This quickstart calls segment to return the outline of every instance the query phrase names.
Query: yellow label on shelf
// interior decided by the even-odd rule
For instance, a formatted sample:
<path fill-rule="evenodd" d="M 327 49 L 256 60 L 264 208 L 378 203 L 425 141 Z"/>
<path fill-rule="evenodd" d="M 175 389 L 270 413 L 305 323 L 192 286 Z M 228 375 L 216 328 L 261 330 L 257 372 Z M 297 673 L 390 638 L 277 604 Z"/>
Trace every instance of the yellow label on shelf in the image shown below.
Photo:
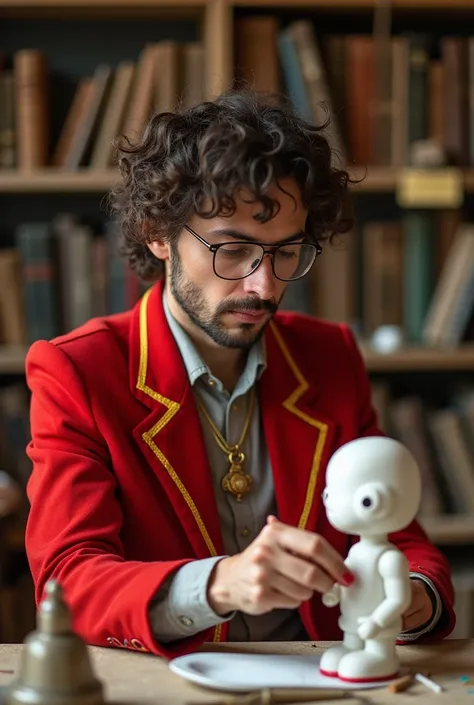
<path fill-rule="evenodd" d="M 462 205 L 464 194 L 463 174 L 461 170 L 454 167 L 423 169 L 414 167 L 400 170 L 397 178 L 396 197 L 398 205 L 403 208 L 456 208 Z"/>

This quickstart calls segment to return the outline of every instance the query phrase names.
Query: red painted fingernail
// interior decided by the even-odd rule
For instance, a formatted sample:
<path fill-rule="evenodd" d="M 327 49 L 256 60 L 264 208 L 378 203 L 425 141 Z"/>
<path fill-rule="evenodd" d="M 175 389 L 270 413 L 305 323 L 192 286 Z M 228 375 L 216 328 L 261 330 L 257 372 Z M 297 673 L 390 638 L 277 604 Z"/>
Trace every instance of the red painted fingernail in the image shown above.
<path fill-rule="evenodd" d="M 343 574 L 342 579 L 342 584 L 346 586 L 349 586 L 353 584 L 355 580 L 355 576 L 349 571 L 347 571 Z"/>

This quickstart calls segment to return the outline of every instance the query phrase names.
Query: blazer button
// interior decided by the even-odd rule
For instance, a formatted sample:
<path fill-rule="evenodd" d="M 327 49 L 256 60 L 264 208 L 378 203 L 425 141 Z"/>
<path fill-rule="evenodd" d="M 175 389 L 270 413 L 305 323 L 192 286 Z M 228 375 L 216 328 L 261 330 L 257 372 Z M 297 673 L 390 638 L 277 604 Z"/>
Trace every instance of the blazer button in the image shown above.
<path fill-rule="evenodd" d="M 123 648 L 123 644 L 115 637 L 107 637 L 106 641 L 110 644 L 115 647 Z"/>
<path fill-rule="evenodd" d="M 138 639 L 134 638 L 133 637 L 130 641 L 130 648 L 134 649 L 138 651 L 146 652 L 150 652 L 149 651 Z"/>
<path fill-rule="evenodd" d="M 192 619 L 186 616 L 180 616 L 179 619 L 180 622 L 185 626 L 189 627 L 193 625 L 194 623 Z"/>

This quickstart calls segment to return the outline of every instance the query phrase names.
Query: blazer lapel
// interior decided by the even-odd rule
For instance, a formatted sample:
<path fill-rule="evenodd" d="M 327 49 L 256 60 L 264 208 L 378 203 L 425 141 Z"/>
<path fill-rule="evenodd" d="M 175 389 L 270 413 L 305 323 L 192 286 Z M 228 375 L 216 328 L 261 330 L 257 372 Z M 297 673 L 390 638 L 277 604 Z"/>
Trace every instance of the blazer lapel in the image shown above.
<path fill-rule="evenodd" d="M 136 308 L 133 315 L 130 342 L 130 386 L 132 393 L 151 410 L 135 427 L 134 436 L 147 461 L 156 474 L 184 528 L 197 558 L 222 555 L 224 551 L 217 509 L 212 490 L 212 482 L 200 422 L 189 381 L 178 349 L 167 323 L 162 304 L 162 285 L 158 284 L 148 290 Z"/>
<path fill-rule="evenodd" d="M 335 424 L 318 409 L 316 402 L 316 390 L 310 386 L 283 337 L 277 323 L 272 321 L 266 335 L 268 364 L 260 382 L 260 393 L 263 422 L 273 473 L 276 499 L 280 520 L 303 529 L 315 531 L 320 521 L 326 524 L 321 495 L 324 485 L 324 470 L 330 455 L 335 428 Z"/>

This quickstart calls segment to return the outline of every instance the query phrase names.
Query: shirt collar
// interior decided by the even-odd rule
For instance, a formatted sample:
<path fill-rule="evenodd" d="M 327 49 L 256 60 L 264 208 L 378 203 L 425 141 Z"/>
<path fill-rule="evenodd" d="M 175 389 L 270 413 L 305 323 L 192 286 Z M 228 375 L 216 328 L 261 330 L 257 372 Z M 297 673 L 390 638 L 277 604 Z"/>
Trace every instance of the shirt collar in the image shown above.
<path fill-rule="evenodd" d="M 203 377 L 215 379 L 216 385 L 223 389 L 221 381 L 214 377 L 206 364 L 203 360 L 190 337 L 172 314 L 169 308 L 165 288 L 163 294 L 163 307 L 167 321 L 182 357 L 190 383 L 193 387 L 197 380 Z M 251 387 L 260 377 L 266 366 L 266 351 L 263 335 L 259 341 L 250 348 L 247 358 L 246 365 L 237 386 L 247 389 Z"/>

